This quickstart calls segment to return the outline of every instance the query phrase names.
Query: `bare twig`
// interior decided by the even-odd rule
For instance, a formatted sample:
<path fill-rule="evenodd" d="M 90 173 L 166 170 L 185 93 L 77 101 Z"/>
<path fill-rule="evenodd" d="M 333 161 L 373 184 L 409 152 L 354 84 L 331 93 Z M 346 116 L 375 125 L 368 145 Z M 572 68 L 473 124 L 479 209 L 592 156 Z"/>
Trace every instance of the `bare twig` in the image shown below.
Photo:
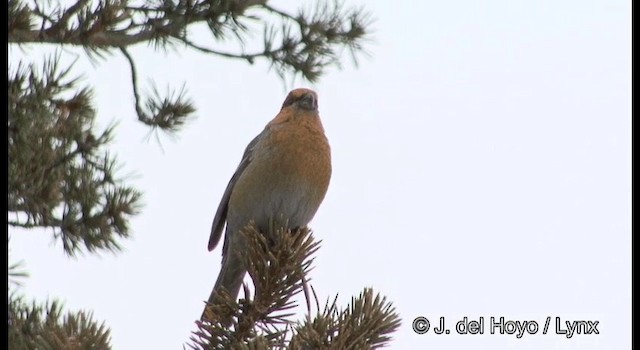
<path fill-rule="evenodd" d="M 139 119 L 144 122 L 145 119 L 148 119 L 141 106 L 141 100 L 138 88 L 138 81 L 136 68 L 135 63 L 132 57 L 124 47 L 120 47 L 120 50 L 124 56 L 127 60 L 129 64 L 131 72 L 131 76 L 133 91 L 135 102 L 135 109 Z"/>

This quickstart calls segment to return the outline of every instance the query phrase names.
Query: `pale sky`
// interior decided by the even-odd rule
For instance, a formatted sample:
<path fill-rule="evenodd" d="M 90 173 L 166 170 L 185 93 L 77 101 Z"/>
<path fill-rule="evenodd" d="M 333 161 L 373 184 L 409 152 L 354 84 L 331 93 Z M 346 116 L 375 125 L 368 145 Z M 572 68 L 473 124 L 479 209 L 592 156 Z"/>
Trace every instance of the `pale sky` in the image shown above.
<path fill-rule="evenodd" d="M 310 226 L 322 243 L 311 275 L 312 283 L 322 300 L 338 293 L 341 306 L 368 286 L 392 300 L 403 322 L 389 349 L 627 349 L 631 348 L 631 1 L 606 0 L 526 1 L 515 0 L 463 1 L 346 1 L 347 5 L 364 5 L 376 19 L 374 39 L 368 47 L 370 54 L 356 68 L 345 53 L 343 70 L 331 69 L 316 85 L 300 81 L 286 87 L 264 61 L 253 65 L 187 51 L 163 56 L 144 46 L 133 48 L 145 88 L 151 76 L 160 87 L 185 85 L 198 110 L 197 117 L 174 139 L 162 138 L 163 152 L 155 141 L 144 141 L 149 129 L 135 120 L 128 65 L 119 54 L 93 65 L 81 57 L 76 72 L 86 71 L 85 83 L 94 85 L 100 125 L 119 122 L 114 150 L 122 163 L 121 175 L 134 175 L 130 181 L 144 192 L 144 211 L 132 220 L 133 238 L 122 243 L 126 250 L 117 255 L 87 256 L 69 260 L 49 232 L 11 230 L 11 260 L 24 260 L 30 276 L 21 289 L 29 298 L 61 298 L 69 310 L 87 309 L 111 328 L 113 349 L 177 349 L 187 342 L 215 281 L 220 265 L 220 250 L 206 251 L 211 222 L 222 194 L 248 142 L 276 115 L 289 87 L 311 87 L 319 93 L 321 117 L 332 148 L 333 174 L 327 196 Z M 473 319 L 505 316 L 505 320 L 538 322 L 540 332 L 522 336 L 493 334 L 463 335 L 455 333 L 455 322 L 466 316 Z M 553 320 L 548 335 L 541 332 L 547 316 L 565 321 L 598 321 L 598 334 L 556 335 Z M 418 316 L 428 317 L 434 326 L 443 315 L 451 335 L 415 334 L 410 324 Z M 277 6 L 295 11 L 298 1 L 274 1 Z M 12 63 L 25 53 L 10 49 Z M 32 48 L 26 52 L 33 59 L 44 51 Z"/>

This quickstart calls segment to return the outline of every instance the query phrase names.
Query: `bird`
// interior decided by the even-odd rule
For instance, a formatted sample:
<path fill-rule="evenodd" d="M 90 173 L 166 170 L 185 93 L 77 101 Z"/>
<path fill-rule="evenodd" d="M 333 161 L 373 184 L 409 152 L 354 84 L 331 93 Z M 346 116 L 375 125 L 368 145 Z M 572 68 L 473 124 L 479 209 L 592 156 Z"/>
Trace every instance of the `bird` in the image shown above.
<path fill-rule="evenodd" d="M 208 247 L 209 252 L 217 247 L 225 228 L 221 269 L 202 315 L 201 319 L 206 320 L 207 306 L 218 302 L 219 294 L 224 288 L 232 298 L 237 299 L 247 270 L 239 253 L 248 249 L 239 231 L 252 222 L 259 232 L 265 233 L 272 227 L 305 228 L 314 217 L 327 192 L 331 176 L 331 149 L 319 116 L 318 105 L 318 96 L 315 91 L 304 88 L 297 88 L 289 92 L 284 101 L 279 112 L 248 145 L 236 170 L 228 183 L 213 219 Z"/>

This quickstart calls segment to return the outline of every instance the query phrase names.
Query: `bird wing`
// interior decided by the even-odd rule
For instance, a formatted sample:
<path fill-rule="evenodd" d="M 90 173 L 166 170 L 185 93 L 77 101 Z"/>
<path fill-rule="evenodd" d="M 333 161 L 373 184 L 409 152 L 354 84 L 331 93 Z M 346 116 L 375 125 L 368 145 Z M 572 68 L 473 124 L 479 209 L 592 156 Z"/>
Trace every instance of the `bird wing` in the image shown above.
<path fill-rule="evenodd" d="M 237 180 L 253 159 L 253 151 L 256 145 L 261 139 L 266 129 L 265 129 L 249 143 L 244 152 L 242 159 L 235 172 L 231 178 L 226 188 L 216 213 L 213 220 L 210 237 L 208 245 L 208 250 L 211 251 L 216 247 L 219 242 L 222 235 L 222 231 L 226 222 L 229 200 L 234 187 Z"/>

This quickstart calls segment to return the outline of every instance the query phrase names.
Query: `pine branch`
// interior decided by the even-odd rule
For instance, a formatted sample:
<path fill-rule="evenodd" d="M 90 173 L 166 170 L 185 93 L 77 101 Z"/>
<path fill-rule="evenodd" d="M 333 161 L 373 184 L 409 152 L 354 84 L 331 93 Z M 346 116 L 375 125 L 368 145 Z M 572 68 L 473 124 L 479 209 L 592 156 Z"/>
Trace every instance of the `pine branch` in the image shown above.
<path fill-rule="evenodd" d="M 328 299 L 323 310 L 318 310 L 314 318 L 308 317 L 296 326 L 294 332 L 287 349 L 376 349 L 386 346 L 391 340 L 390 334 L 396 331 L 402 322 L 391 303 L 386 301 L 386 298 L 374 293 L 372 289 L 366 287 L 358 297 L 354 297 L 349 305 L 340 311 L 337 305 L 337 295 L 330 304 Z"/>
<path fill-rule="evenodd" d="M 340 66 L 340 54 L 346 47 L 357 65 L 356 52 L 364 52 L 362 45 L 368 39 L 369 15 L 361 9 L 344 10 L 339 0 L 335 0 L 331 6 L 328 1 L 320 1 L 315 9 L 302 10 L 295 16 L 267 4 L 267 0 L 147 0 L 139 4 L 129 0 L 79 0 L 64 9 L 55 0 L 52 9 L 42 8 L 37 0 L 9 0 L 8 41 L 14 44 L 50 44 L 82 46 L 90 57 L 96 56 L 101 57 L 118 50 L 126 57 L 132 73 L 132 82 L 135 99 L 135 111 L 139 120 L 145 124 L 169 133 L 176 133 L 195 111 L 193 104 L 186 98 L 183 90 L 178 93 L 170 92 L 165 96 L 156 95 L 148 98 L 140 95 L 135 59 L 128 51 L 129 47 L 142 43 L 151 43 L 156 49 L 167 50 L 180 45 L 209 55 L 232 59 L 240 59 L 252 64 L 259 59 L 266 60 L 283 80 L 287 74 L 299 75 L 312 82 L 317 81 L 329 66 Z M 244 24 L 250 21 L 262 27 L 263 49 L 252 52 L 244 51 L 244 43 L 255 34 Z M 206 23 L 211 34 L 211 42 L 206 45 L 192 40 L 190 28 L 200 23 Z M 234 38 L 241 48 L 238 53 L 215 48 L 217 43 L 230 37 Z"/>
<path fill-rule="evenodd" d="M 243 252 L 249 275 L 253 281 L 255 289 L 253 297 L 250 297 L 248 288 L 245 284 L 245 298 L 238 303 L 225 295 L 223 305 L 208 305 L 207 322 L 197 322 L 199 329 L 193 334 L 191 347 L 195 349 L 227 349 L 245 346 L 258 337 L 271 348 L 284 338 L 286 332 L 276 326 L 290 323 L 289 318 L 294 314 L 290 311 L 297 306 L 291 299 L 302 291 L 302 285 L 305 275 L 310 271 L 313 260 L 312 256 L 319 247 L 319 243 L 314 241 L 312 234 L 308 229 L 291 230 L 272 227 L 266 235 L 259 232 L 253 225 L 249 226 L 240 232 L 246 241 L 248 249 Z M 226 325 L 230 319 L 233 331 Z"/>
<path fill-rule="evenodd" d="M 92 319 L 92 314 L 82 311 L 74 313 L 70 312 L 63 316 L 62 306 L 59 302 L 55 301 L 41 305 L 35 303 L 27 304 L 22 297 L 11 294 L 8 301 L 8 349 L 25 350 L 48 349 L 54 350 L 111 349 L 110 340 L 110 330 L 102 323 L 98 323 Z"/>
<path fill-rule="evenodd" d="M 335 0 L 331 6 L 327 1 L 319 2 L 316 10 L 301 10 L 299 15 L 295 16 L 267 4 L 266 0 L 241 1 L 231 0 L 212 2 L 203 0 L 197 1 L 148 1 L 142 6 L 131 5 L 128 0 L 99 0 L 94 7 L 89 0 L 81 0 L 58 14 L 53 13 L 43 14 L 34 4 L 30 7 L 24 4 L 22 0 L 9 0 L 9 6 L 13 13 L 20 13 L 22 20 L 17 23 L 10 22 L 8 34 L 9 43 L 25 44 L 32 43 L 45 43 L 82 46 L 96 50 L 107 50 L 125 48 L 144 42 L 155 42 L 164 49 L 169 42 L 178 42 L 202 52 L 227 58 L 242 59 L 251 62 L 260 58 L 268 59 L 281 75 L 287 72 L 298 73 L 310 81 L 316 81 L 327 66 L 337 64 L 340 50 L 344 47 L 361 51 L 361 44 L 367 39 L 370 22 L 368 13 L 360 9 L 343 10 L 341 3 Z M 256 52 L 226 52 L 199 44 L 190 39 L 188 27 L 205 22 L 215 40 L 225 39 L 232 32 L 240 43 L 245 42 L 247 29 L 243 22 L 248 20 L 259 23 L 264 28 L 263 35 L 265 39 L 263 49 Z M 30 23 L 40 21 L 40 29 L 35 29 Z"/>
<path fill-rule="evenodd" d="M 320 311 L 318 299 L 314 294 L 317 312 L 313 318 L 310 314 L 301 322 L 292 321 L 297 306 L 291 299 L 303 290 L 303 284 L 312 268 L 313 256 L 319 248 L 308 229 L 294 231 L 273 228 L 263 235 L 250 225 L 242 233 L 247 242 L 248 249 L 243 253 L 255 288 L 254 295 L 250 296 L 249 288 L 245 285 L 245 298 L 237 302 L 225 293 L 219 305 L 209 305 L 205 322 L 197 321 L 198 330 L 194 330 L 189 347 L 194 349 L 374 349 L 387 345 L 391 339 L 390 335 L 400 326 L 400 320 L 391 303 L 378 294 L 367 288 L 344 309 L 340 310 L 336 304 L 337 295 L 331 304 L 327 301 L 324 310 Z"/>
<path fill-rule="evenodd" d="M 10 225 L 27 228 L 40 227 L 52 228 L 55 236 L 60 238 L 66 254 L 73 255 L 85 249 L 91 252 L 99 250 L 119 251 L 119 239 L 129 237 L 128 218 L 139 211 L 141 195 L 136 189 L 122 185 L 115 173 L 117 162 L 104 148 L 111 142 L 113 126 L 97 133 L 94 129 L 95 112 L 91 104 L 91 90 L 84 88 L 69 97 L 69 91 L 76 90 L 76 80 L 68 78 L 71 67 L 59 69 L 59 56 L 49 59 L 42 68 L 19 66 L 10 76 L 8 82 L 8 136 L 9 176 L 8 211 L 11 215 Z"/>
<path fill-rule="evenodd" d="M 8 277 L 9 285 L 17 286 L 21 286 L 22 284 L 21 280 L 29 276 L 29 275 L 24 268 L 24 261 L 19 261 L 17 262 L 9 263 L 8 268 Z M 10 239 L 8 236 L 8 244 Z M 8 249 L 8 253 L 10 253 L 10 249 Z M 11 258 L 6 260 L 11 261 Z"/>

